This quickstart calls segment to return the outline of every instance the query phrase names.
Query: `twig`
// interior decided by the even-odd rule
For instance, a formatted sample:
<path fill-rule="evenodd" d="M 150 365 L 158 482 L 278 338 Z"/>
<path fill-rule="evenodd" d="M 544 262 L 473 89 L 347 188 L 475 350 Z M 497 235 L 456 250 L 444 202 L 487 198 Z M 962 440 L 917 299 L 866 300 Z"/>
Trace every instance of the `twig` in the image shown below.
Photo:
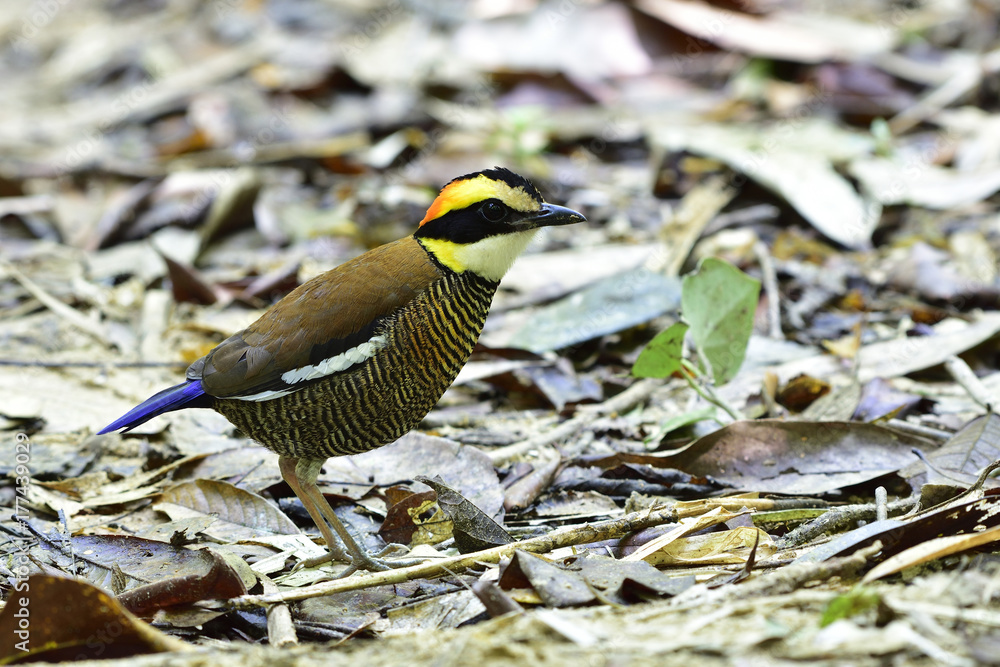
<path fill-rule="evenodd" d="M 682 359 L 681 363 L 683 367 L 681 372 L 690 387 L 704 399 L 709 402 L 720 407 L 735 421 L 742 421 L 747 420 L 745 416 L 715 391 L 713 386 L 709 383 L 703 384 L 697 380 L 699 377 L 696 368 L 686 360 Z"/>
<path fill-rule="evenodd" d="M 832 534 L 839 531 L 846 526 L 855 527 L 860 520 L 870 521 L 876 518 L 877 508 L 875 503 L 859 505 L 847 505 L 836 508 L 809 522 L 802 525 L 786 534 L 776 542 L 776 548 L 780 550 L 802 545 L 823 534 Z M 886 504 L 887 514 L 894 514 L 911 508 L 919 502 L 919 498 L 911 497 Z"/>
<path fill-rule="evenodd" d="M 735 197 L 737 190 L 728 186 L 725 179 L 717 177 L 709 179 L 691 189 L 683 198 L 675 211 L 671 213 L 669 208 L 663 208 L 666 220 L 660 230 L 659 236 L 664 245 L 647 260 L 645 265 L 649 270 L 667 276 L 677 276 L 695 244 L 705 228 L 728 203 Z"/>
<path fill-rule="evenodd" d="M 887 491 L 884 486 L 878 486 L 875 490 L 876 521 L 885 521 L 888 517 L 888 510 Z"/>
<path fill-rule="evenodd" d="M 893 430 L 938 442 L 943 442 L 948 440 L 955 434 L 938 429 L 894 418 L 888 420 L 884 425 Z"/>
<path fill-rule="evenodd" d="M 674 509 L 670 508 L 651 512 L 647 511 L 633 513 L 619 518 L 587 525 L 566 527 L 549 534 L 472 553 L 429 561 L 418 565 L 381 572 L 370 573 L 332 581 L 324 582 L 277 594 L 248 595 L 228 600 L 229 607 L 241 609 L 307 599 L 383 585 L 397 584 L 416 579 L 432 577 L 469 568 L 478 564 L 499 562 L 501 558 L 511 556 L 515 550 L 522 550 L 532 553 L 545 553 L 559 548 L 616 538 L 631 532 L 675 521 L 678 515 Z"/>
<path fill-rule="evenodd" d="M 983 488 L 986 481 L 996 470 L 1000 469 L 1000 460 L 996 460 L 984 467 L 980 472 L 975 482 L 970 485 L 962 493 L 939 504 L 927 508 L 911 516 L 911 520 L 919 516 L 923 516 L 940 510 L 946 507 L 955 507 L 980 498 L 984 496 Z M 923 463 L 942 476 L 954 479 L 933 466 L 921 452 L 919 455 Z M 967 484 L 967 480 L 956 479 L 961 485 Z"/>
<path fill-rule="evenodd" d="M 783 339 L 783 333 L 781 328 L 780 295 L 775 267 L 767 247 L 764 243 L 757 241 L 752 248 L 759 264 L 762 276 L 762 286 L 768 300 L 768 315 L 769 337 L 778 340 Z"/>
<path fill-rule="evenodd" d="M 965 361 L 954 354 L 945 360 L 945 366 L 952 377 L 969 395 L 973 399 L 988 411 L 992 411 L 992 407 L 996 402 L 994 398 Z"/>
<path fill-rule="evenodd" d="M 647 400 L 654 390 L 662 384 L 661 380 L 649 378 L 636 382 L 623 392 L 596 406 L 581 407 L 577 415 L 548 431 L 522 441 L 496 449 L 488 453 L 494 464 L 494 466 L 531 451 L 572 436 L 600 417 L 606 415 L 625 412 L 638 404 Z"/>
<path fill-rule="evenodd" d="M 870 546 L 859 549 L 849 556 L 832 558 L 825 561 L 794 563 L 763 576 L 755 577 L 736 586 L 727 586 L 709 590 L 702 586 L 695 586 L 660 605 L 656 605 L 646 612 L 638 612 L 630 618 L 633 623 L 648 622 L 664 615 L 692 609 L 703 611 L 711 604 L 724 604 L 734 598 L 740 598 L 736 604 L 745 605 L 747 610 L 759 610 L 762 604 L 772 604 L 776 602 L 775 597 L 792 594 L 810 583 L 828 580 L 834 577 L 852 578 L 868 564 L 868 559 L 883 549 L 880 541 Z M 823 596 L 823 602 L 836 593 L 809 589 L 808 594 Z"/>
<path fill-rule="evenodd" d="M 993 74 L 1000 68 L 1000 50 L 994 50 L 980 57 L 976 63 L 970 63 L 968 67 L 952 74 L 940 85 L 918 100 L 915 104 L 899 113 L 888 122 L 893 135 L 899 135 L 940 111 L 975 88 L 984 78 Z"/>
<path fill-rule="evenodd" d="M 52 368 L 169 368 L 186 368 L 189 364 L 185 362 L 148 362 L 144 361 L 126 362 L 107 361 L 103 362 L 63 361 L 30 361 L 7 359 L 0 359 L 0 366 L 27 367 Z"/>
<path fill-rule="evenodd" d="M 55 314 L 65 320 L 72 325 L 90 335 L 100 343 L 107 347 L 111 346 L 104 327 L 98 323 L 86 317 L 47 292 L 24 274 L 16 267 L 8 262 L 0 260 L 0 266 L 19 282 L 23 288 L 41 303 Z"/>
<path fill-rule="evenodd" d="M 269 606 L 266 612 L 268 636 L 269 645 L 279 648 L 298 644 L 298 640 L 290 610 L 287 604 L 282 603 Z M 256 573 L 266 596 L 280 593 L 278 586 L 266 575 Z"/>
<path fill-rule="evenodd" d="M 1000 628 L 1000 613 L 987 609 L 975 609 L 964 607 L 938 604 L 905 598 L 891 591 L 884 591 L 883 600 L 891 609 L 901 614 L 919 613 L 965 624 L 971 623 Z"/>

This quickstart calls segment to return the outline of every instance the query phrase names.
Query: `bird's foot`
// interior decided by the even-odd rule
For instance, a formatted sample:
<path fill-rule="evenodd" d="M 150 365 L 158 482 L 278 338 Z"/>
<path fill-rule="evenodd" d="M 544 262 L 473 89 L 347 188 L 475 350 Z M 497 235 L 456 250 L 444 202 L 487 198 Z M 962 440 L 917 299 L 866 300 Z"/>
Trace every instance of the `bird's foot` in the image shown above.
<path fill-rule="evenodd" d="M 360 549 L 356 555 L 352 550 L 351 562 L 350 566 L 336 577 L 339 578 L 347 577 L 355 572 L 362 571 L 376 572 L 413 566 L 425 562 L 425 558 L 418 558 L 383 560 L 384 556 L 392 554 L 408 553 L 409 549 L 404 545 L 392 543 L 388 545 L 376 554 L 370 554 Z"/>
<path fill-rule="evenodd" d="M 348 563 L 353 559 L 344 549 L 331 549 L 322 555 L 304 559 L 295 564 L 292 569 L 293 572 L 304 568 L 316 567 L 332 561 Z"/>
<path fill-rule="evenodd" d="M 334 561 L 348 563 L 348 567 L 335 578 L 343 578 L 359 571 L 367 571 L 374 572 L 412 566 L 422 563 L 425 559 L 417 558 L 384 560 L 384 556 L 401 555 L 410 552 L 406 546 L 394 543 L 388 545 L 377 553 L 371 554 L 359 548 L 357 554 L 352 550 L 331 550 L 319 556 L 305 559 L 299 562 L 292 568 L 292 572 L 305 568 L 316 567 Z"/>
<path fill-rule="evenodd" d="M 373 555 L 377 558 L 381 558 L 392 555 L 401 555 L 409 553 L 410 549 L 405 545 L 397 543 L 389 543 L 377 553 Z"/>

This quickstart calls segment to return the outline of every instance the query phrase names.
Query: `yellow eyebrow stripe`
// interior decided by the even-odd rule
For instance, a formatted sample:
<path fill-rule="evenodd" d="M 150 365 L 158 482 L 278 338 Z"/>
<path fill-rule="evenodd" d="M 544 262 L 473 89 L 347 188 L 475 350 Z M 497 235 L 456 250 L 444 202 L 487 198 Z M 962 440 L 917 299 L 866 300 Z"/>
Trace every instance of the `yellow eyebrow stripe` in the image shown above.
<path fill-rule="evenodd" d="M 482 201 L 492 198 L 498 199 L 514 209 L 526 212 L 537 211 L 541 206 L 535 199 L 521 188 L 512 188 L 505 182 L 492 179 L 482 174 L 475 178 L 453 182 L 445 187 L 431 205 L 420 224 L 420 226 L 451 211 L 461 209 Z"/>

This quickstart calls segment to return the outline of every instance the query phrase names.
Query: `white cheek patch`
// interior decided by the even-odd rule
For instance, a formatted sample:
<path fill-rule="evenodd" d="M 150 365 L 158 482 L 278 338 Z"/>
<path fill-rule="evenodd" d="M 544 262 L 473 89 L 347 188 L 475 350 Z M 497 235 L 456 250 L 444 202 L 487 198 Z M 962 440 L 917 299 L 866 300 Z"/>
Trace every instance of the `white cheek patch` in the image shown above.
<path fill-rule="evenodd" d="M 455 251 L 455 256 L 465 268 L 489 280 L 498 281 L 503 277 L 534 237 L 537 231 L 535 229 L 489 237 L 467 245 L 458 247 Z"/>
<path fill-rule="evenodd" d="M 373 356 L 388 344 L 386 337 L 380 335 L 316 364 L 306 366 L 288 371 L 281 375 L 281 380 L 288 385 L 294 385 L 299 383 L 322 378 L 347 369 L 354 365 L 362 363 Z M 252 395 L 230 397 L 237 400 L 264 401 L 281 397 L 296 391 L 298 387 L 260 392 Z"/>

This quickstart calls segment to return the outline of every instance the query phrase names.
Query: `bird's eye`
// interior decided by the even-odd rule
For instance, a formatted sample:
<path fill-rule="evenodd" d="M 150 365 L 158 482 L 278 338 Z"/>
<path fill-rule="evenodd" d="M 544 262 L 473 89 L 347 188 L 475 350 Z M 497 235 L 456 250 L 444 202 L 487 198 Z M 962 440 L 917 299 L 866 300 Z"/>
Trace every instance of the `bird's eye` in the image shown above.
<path fill-rule="evenodd" d="M 508 214 L 504 206 L 495 201 L 486 201 L 480 208 L 480 213 L 487 221 L 495 223 L 500 221 Z"/>

